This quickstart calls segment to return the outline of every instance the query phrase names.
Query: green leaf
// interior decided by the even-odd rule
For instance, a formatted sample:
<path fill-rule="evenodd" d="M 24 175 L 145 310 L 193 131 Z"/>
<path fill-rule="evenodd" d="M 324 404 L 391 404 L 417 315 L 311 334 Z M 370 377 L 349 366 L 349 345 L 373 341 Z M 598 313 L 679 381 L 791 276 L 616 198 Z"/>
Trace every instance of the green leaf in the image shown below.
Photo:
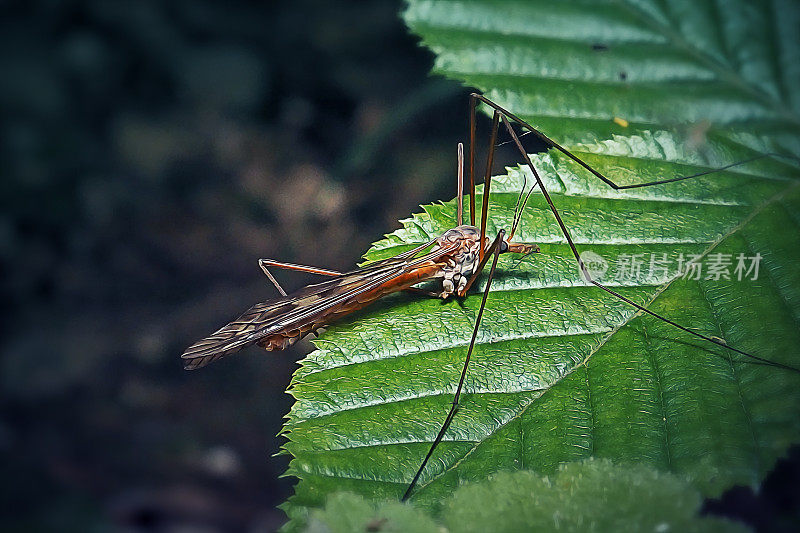
<path fill-rule="evenodd" d="M 689 336 L 584 283 L 557 224 L 538 191 L 532 196 L 514 240 L 541 244 L 541 254 L 521 260 L 508 254 L 501 257 L 457 415 L 423 475 L 412 500 L 435 509 L 461 484 L 504 470 L 530 469 L 549 475 L 565 462 L 594 457 L 644 465 L 687 477 L 703 496 L 716 495 L 736 484 L 756 486 L 790 444 L 800 442 L 800 375 L 755 363 Z M 692 174 L 774 151 L 796 153 L 800 143 L 797 111 L 799 70 L 795 4 L 755 9 L 737 4 L 717 12 L 696 2 L 452 2 L 412 1 L 405 14 L 408 24 L 437 55 L 436 70 L 475 86 L 503 106 L 531 121 L 617 183 L 626 184 Z M 653 311 L 760 357 L 800 366 L 800 171 L 787 159 L 764 159 L 703 177 L 665 185 L 615 192 L 556 151 L 532 158 L 581 252 L 599 255 L 608 267 L 601 280 Z M 345 490 L 376 499 L 401 496 L 441 426 L 452 400 L 484 286 L 481 282 L 463 302 L 393 295 L 327 330 L 295 375 L 290 390 L 297 401 L 288 415 L 286 450 L 294 456 L 288 474 L 301 478 L 286 510 L 292 517 L 323 503 L 328 493 Z M 368 251 L 367 259 L 387 257 L 434 238 L 455 224 L 455 201 L 430 205 Z M 514 206 L 527 171 L 516 168 L 494 179 L 490 198 L 489 235 L 511 226 Z M 699 279 L 684 279 L 678 271 L 678 260 L 694 256 L 705 267 Z M 736 270 L 737 258 L 761 257 L 758 279 Z M 730 279 L 707 279 L 709 265 L 728 259 Z M 640 271 L 623 269 L 634 256 L 644 261 Z M 613 123 L 614 115 L 631 122 L 627 129 Z M 661 258 L 671 263 L 651 271 Z"/>
<path fill-rule="evenodd" d="M 312 511 L 307 518 L 293 521 L 286 530 L 313 532 L 348 533 L 354 531 L 368 531 L 436 533 L 443 531 L 462 533 L 491 531 L 515 533 L 521 531 L 571 532 L 596 531 L 747 531 L 743 526 L 710 517 L 698 517 L 702 500 L 699 493 L 683 480 L 640 465 L 614 465 L 607 461 L 589 460 L 562 465 L 553 476 L 541 476 L 530 471 L 504 472 L 491 476 L 489 480 L 460 487 L 445 503 L 440 523 L 412 505 L 391 501 L 372 503 L 359 496 L 348 493 L 337 493 L 328 497 L 324 508 Z"/>
<path fill-rule="evenodd" d="M 799 150 L 800 64 L 798 60 L 800 13 L 796 1 L 753 2 L 749 1 L 707 2 L 637 0 L 561 1 L 478 0 L 474 1 L 411 0 L 404 15 L 407 24 L 436 55 L 434 71 L 482 90 L 486 96 L 526 119 L 562 143 L 608 139 L 614 134 L 635 134 L 648 129 L 691 124 L 771 137 L 796 154 Z M 629 129 L 613 123 L 614 116 L 629 121 Z"/>

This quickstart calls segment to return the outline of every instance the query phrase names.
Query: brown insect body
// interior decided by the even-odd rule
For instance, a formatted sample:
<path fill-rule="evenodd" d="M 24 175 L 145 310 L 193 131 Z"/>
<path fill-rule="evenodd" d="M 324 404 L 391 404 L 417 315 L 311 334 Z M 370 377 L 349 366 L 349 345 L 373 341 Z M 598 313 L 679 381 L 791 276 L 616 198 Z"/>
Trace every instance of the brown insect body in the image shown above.
<path fill-rule="evenodd" d="M 332 323 L 341 317 L 360 309 L 388 294 L 407 289 L 423 281 L 442 278 L 442 290 L 438 297 L 446 298 L 455 293 L 464 295 L 469 281 L 476 269 L 480 252 L 480 231 L 475 226 L 461 225 L 449 230 L 436 239 L 417 249 L 366 266 L 354 271 L 334 276 L 320 283 L 306 286 L 291 294 L 256 304 L 236 319 L 188 348 L 182 356 L 186 369 L 197 369 L 254 343 L 268 350 L 282 350 L 295 343 L 306 335 Z M 503 251 L 526 252 L 534 246 L 503 242 Z M 484 238 L 484 251 L 489 246 L 489 239 Z M 430 251 L 422 255 L 416 254 L 429 247 Z"/>
<path fill-rule="evenodd" d="M 458 246 L 454 252 L 444 257 L 444 264 L 441 270 L 442 286 L 441 298 L 447 298 L 455 292 L 462 292 L 465 287 L 477 264 L 480 251 L 480 233 L 477 227 L 466 225 L 461 225 L 449 230 L 437 239 L 433 249 L 454 245 Z M 484 238 L 484 250 L 489 246 L 489 239 Z"/>

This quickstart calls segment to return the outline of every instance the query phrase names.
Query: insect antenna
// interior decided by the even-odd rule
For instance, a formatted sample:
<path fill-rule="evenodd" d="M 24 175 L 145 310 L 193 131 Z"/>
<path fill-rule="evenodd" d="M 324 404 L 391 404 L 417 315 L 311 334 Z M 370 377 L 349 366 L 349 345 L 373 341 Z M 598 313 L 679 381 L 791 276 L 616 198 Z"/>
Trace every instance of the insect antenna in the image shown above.
<path fill-rule="evenodd" d="M 525 161 L 531 170 L 549 207 L 562 231 L 585 279 L 589 282 L 639 310 L 652 316 L 683 331 L 691 334 L 706 341 L 717 345 L 759 362 L 780 368 L 800 373 L 800 368 L 795 367 L 766 359 L 735 348 L 721 341 L 694 331 L 671 320 L 634 302 L 592 278 L 583 262 L 571 236 L 555 206 L 530 158 L 508 120 L 504 111 L 501 111 L 501 120 L 517 146 Z M 596 170 L 593 174 L 600 174 Z"/>
<path fill-rule="evenodd" d="M 535 182 L 525 195 L 523 200 L 517 211 L 516 207 L 515 209 L 511 231 L 509 236 L 509 240 L 513 239 L 513 238 L 520 223 L 526 205 L 537 184 Z M 525 187 L 527 179 L 525 176 L 523 183 L 523 187 L 520 192 L 520 195 L 518 199 L 518 204 L 520 199 L 525 191 Z"/>
<path fill-rule="evenodd" d="M 511 240 L 515 234 L 518 225 L 522 215 L 525 205 L 533 190 L 534 185 L 526 196 L 527 180 L 527 175 L 523 170 L 523 183 L 516 201 L 513 215 L 511 231 L 508 238 Z M 496 147 L 500 147 L 512 141 L 508 141 L 496 144 Z"/>

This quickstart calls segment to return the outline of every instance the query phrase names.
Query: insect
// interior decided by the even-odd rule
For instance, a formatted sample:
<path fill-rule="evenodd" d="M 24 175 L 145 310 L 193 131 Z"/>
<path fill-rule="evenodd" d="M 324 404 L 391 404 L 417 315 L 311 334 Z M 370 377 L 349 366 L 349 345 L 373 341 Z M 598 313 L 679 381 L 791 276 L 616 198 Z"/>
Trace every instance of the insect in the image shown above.
<path fill-rule="evenodd" d="M 499 236 L 492 245 L 485 235 L 485 217 L 480 231 L 472 225 L 462 225 L 463 205 L 459 210 L 459 225 L 439 237 L 410 251 L 351 272 L 343 273 L 314 267 L 284 263 L 268 259 L 260 259 L 259 264 L 266 275 L 281 293 L 281 297 L 256 304 L 235 320 L 189 347 L 182 356 L 186 369 L 196 369 L 236 352 L 248 345 L 255 344 L 268 350 L 282 350 L 296 342 L 304 336 L 328 325 L 337 319 L 364 307 L 385 295 L 404 290 L 423 293 L 445 299 L 454 294 L 463 297 L 481 272 L 491 252 L 528 254 L 539 251 L 536 245 L 510 242 L 514 229 L 507 240 Z M 329 280 L 308 286 L 288 295 L 268 270 L 270 266 L 330 276 Z M 442 278 L 442 291 L 435 293 L 418 290 L 412 286 L 430 279 Z M 463 148 L 459 145 L 459 184 L 463 183 Z"/>
<path fill-rule="evenodd" d="M 401 291 L 417 292 L 446 299 L 454 295 L 462 298 L 489 264 L 485 287 L 451 405 L 437 434 L 403 496 L 403 501 L 411 495 L 432 455 L 446 434 L 457 411 L 490 289 L 495 275 L 500 254 L 513 253 L 526 255 L 540 252 L 537 244 L 513 242 L 514 237 L 531 194 L 538 188 L 558 226 L 585 281 L 628 305 L 681 331 L 757 362 L 795 372 L 800 369 L 763 358 L 730 345 L 718 336 L 704 334 L 653 311 L 594 278 L 584 262 L 567 227 L 555 206 L 543 181 L 512 126 L 512 122 L 526 129 L 550 148 L 557 150 L 615 190 L 641 188 L 687 180 L 767 157 L 787 157 L 782 154 L 764 154 L 715 169 L 694 174 L 629 185 L 619 185 L 512 113 L 479 94 L 472 94 L 470 102 L 469 189 L 469 224 L 464 224 L 463 192 L 464 174 L 463 148 L 459 147 L 457 225 L 440 236 L 411 250 L 347 273 L 262 259 L 259 265 L 281 293 L 281 297 L 256 304 L 237 319 L 188 348 L 183 355 L 187 369 L 196 369 L 254 343 L 268 350 L 279 350 L 390 293 Z M 492 165 L 500 127 L 507 132 L 534 178 L 529 188 L 525 183 L 519 193 L 509 234 L 501 229 L 493 238 L 487 235 L 487 218 Z M 475 165 L 476 108 L 479 102 L 493 109 L 480 223 L 476 224 Z M 269 271 L 270 266 L 320 274 L 331 278 L 287 295 Z M 430 279 L 441 279 L 441 291 L 426 291 L 414 286 Z"/>

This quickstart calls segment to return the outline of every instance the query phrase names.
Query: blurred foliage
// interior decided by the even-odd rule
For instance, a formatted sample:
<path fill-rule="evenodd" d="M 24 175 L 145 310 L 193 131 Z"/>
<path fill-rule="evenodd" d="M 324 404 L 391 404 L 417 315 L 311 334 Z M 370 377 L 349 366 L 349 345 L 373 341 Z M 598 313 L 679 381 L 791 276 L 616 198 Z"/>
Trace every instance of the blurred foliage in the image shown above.
<path fill-rule="evenodd" d="M 464 131 L 466 99 L 457 84 L 427 78 L 430 60 L 397 18 L 400 2 L 332 2 L 305 0 L 289 3 L 195 0 L 20 0 L 1 3 L 0 153 L 1 171 L 0 260 L 4 339 L 0 348 L 0 473 L 9 481 L 0 490 L 5 510 L 0 527 L 86 529 L 93 523 L 155 528 L 193 524 L 224 530 L 271 530 L 284 519 L 274 505 L 285 498 L 291 481 L 278 479 L 286 459 L 269 457 L 279 449 L 277 434 L 291 400 L 283 392 L 302 345 L 292 352 L 265 355 L 261 350 L 204 372 L 185 374 L 178 358 L 184 347 L 259 300 L 275 294 L 255 264 L 259 256 L 337 268 L 351 267 L 364 249 L 418 203 L 450 192 L 455 134 Z M 303 284 L 307 277 L 281 276 L 288 286 Z"/>
<path fill-rule="evenodd" d="M 639 465 L 615 465 L 602 459 L 563 464 L 552 476 L 541 476 L 531 471 L 499 472 L 485 481 L 472 483 L 459 487 L 447 500 L 438 521 L 410 503 L 402 504 L 396 501 L 374 503 L 352 493 L 334 493 L 328 497 L 324 508 L 311 511 L 308 516 L 296 518 L 284 529 L 292 531 L 343 533 L 363 531 L 436 533 L 441 532 L 463 533 L 472 532 L 544 532 L 679 531 L 684 532 L 717 531 L 738 532 L 747 530 L 743 526 L 722 519 L 698 516 L 701 504 L 701 495 L 682 479 Z"/>

